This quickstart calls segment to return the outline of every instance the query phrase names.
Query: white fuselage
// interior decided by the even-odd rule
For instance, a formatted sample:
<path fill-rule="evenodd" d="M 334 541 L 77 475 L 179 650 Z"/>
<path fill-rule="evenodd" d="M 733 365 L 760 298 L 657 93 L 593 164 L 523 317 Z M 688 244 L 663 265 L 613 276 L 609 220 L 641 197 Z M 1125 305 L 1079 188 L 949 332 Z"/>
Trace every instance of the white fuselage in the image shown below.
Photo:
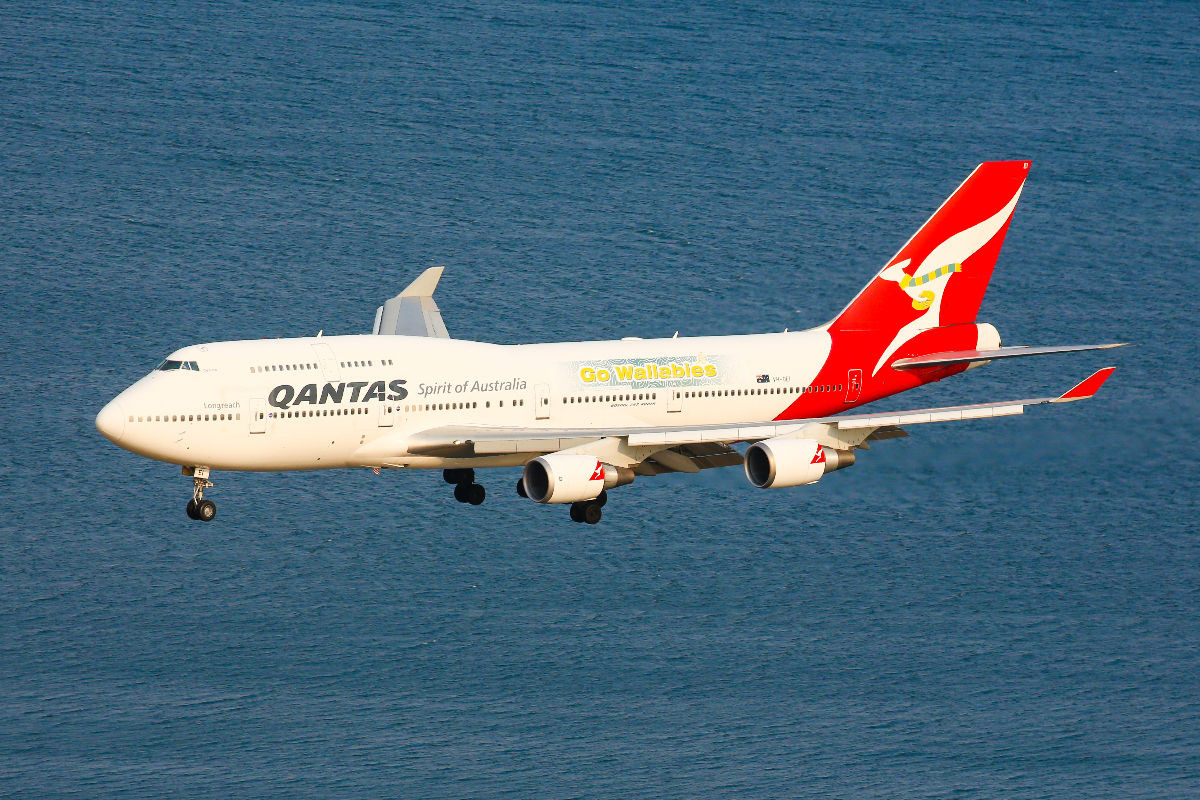
<path fill-rule="evenodd" d="M 225 470 L 298 470 L 362 466 L 418 467 L 517 465 L 527 460 L 522 454 L 456 459 L 411 454 L 405 444 L 412 433 L 448 426 L 596 429 L 598 436 L 615 429 L 772 420 L 791 409 L 807 416 L 825 416 L 857 405 L 858 391 L 850 396 L 846 381 L 813 384 L 831 350 L 830 336 L 823 327 L 801 332 L 736 336 L 504 345 L 438 338 L 364 335 L 222 342 L 189 346 L 174 352 L 164 364 L 182 363 L 193 368 L 155 370 L 115 398 L 98 416 L 98 425 L 108 438 L 134 452 L 166 462 Z"/>

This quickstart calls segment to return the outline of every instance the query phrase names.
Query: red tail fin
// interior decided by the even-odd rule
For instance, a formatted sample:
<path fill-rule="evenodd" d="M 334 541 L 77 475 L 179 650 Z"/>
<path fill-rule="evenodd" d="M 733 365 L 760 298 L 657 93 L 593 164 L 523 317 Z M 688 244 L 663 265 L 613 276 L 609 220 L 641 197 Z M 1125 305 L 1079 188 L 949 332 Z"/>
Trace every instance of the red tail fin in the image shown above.
<path fill-rule="evenodd" d="M 830 330 L 896 332 L 905 327 L 916 330 L 974 322 L 1030 165 L 1028 161 L 982 163 L 830 325 Z"/>

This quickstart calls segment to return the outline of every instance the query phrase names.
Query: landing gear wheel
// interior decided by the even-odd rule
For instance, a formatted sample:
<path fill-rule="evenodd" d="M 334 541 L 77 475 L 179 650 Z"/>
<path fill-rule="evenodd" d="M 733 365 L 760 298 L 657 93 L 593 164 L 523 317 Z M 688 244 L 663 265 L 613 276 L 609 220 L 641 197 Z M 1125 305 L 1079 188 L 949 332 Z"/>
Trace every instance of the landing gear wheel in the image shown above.
<path fill-rule="evenodd" d="M 461 503 L 465 503 L 469 502 L 468 497 L 469 487 L 473 484 L 459 483 L 455 485 L 453 494 L 456 500 Z"/>
<path fill-rule="evenodd" d="M 480 505 L 484 502 L 486 495 L 485 487 L 477 483 L 467 484 L 466 498 L 466 502 L 476 506 Z"/>
<path fill-rule="evenodd" d="M 518 479 L 516 486 L 516 492 L 518 496 L 524 498 L 529 498 L 524 485 L 523 478 L 520 479 Z"/>
<path fill-rule="evenodd" d="M 207 467 L 198 466 L 196 467 L 183 467 L 183 475 L 193 477 L 193 496 L 186 506 L 186 512 L 190 519 L 202 521 L 211 521 L 216 515 L 216 505 L 211 501 L 204 500 L 204 489 L 212 488 L 213 484 L 208 479 L 210 471 Z"/>
<path fill-rule="evenodd" d="M 202 500 L 197 504 L 195 514 L 196 519 L 207 522 L 215 518 L 217 511 L 216 504 L 210 500 Z"/>
<path fill-rule="evenodd" d="M 573 521 L 593 525 L 598 523 L 602 516 L 602 504 L 597 497 L 597 500 L 579 502 L 573 503 L 570 508 L 570 516 Z"/>

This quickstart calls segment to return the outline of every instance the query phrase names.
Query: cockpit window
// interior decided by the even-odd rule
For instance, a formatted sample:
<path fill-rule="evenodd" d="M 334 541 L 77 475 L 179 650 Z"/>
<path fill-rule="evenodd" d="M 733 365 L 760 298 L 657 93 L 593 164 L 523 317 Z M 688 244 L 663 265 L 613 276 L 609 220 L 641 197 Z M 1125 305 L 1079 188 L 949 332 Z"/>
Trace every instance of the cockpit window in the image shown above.
<path fill-rule="evenodd" d="M 178 370 L 183 370 L 198 371 L 197 361 L 185 361 L 165 359 L 155 369 L 159 371 Z"/>

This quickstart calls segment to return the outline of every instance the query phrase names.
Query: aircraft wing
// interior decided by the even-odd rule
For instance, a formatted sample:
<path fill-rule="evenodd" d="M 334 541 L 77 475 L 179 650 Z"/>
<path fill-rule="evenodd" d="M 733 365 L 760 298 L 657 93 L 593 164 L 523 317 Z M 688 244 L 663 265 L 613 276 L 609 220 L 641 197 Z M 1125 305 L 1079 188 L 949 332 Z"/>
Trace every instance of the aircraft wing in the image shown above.
<path fill-rule="evenodd" d="M 373 331 L 377 335 L 400 335 L 450 338 L 438 307 L 433 299 L 433 294 L 445 267 L 438 266 L 426 270 L 398 295 L 390 299 L 377 309 Z"/>
<path fill-rule="evenodd" d="M 1099 370 L 1059 396 L 910 410 L 891 413 L 876 412 L 794 420 L 707 425 L 620 429 L 562 428 L 558 429 L 479 426 L 443 426 L 408 435 L 403 445 L 408 454 L 464 458 L 517 453 L 537 455 L 561 451 L 586 452 L 620 466 L 636 466 L 650 460 L 667 471 L 693 472 L 706 467 L 740 463 L 742 457 L 728 445 L 780 437 L 797 436 L 812 438 L 828 446 L 844 449 L 868 448 L 871 441 L 908 436 L 903 426 L 989 418 L 1022 414 L 1027 406 L 1068 402 L 1091 398 L 1116 368 L 1109 367 Z"/>

